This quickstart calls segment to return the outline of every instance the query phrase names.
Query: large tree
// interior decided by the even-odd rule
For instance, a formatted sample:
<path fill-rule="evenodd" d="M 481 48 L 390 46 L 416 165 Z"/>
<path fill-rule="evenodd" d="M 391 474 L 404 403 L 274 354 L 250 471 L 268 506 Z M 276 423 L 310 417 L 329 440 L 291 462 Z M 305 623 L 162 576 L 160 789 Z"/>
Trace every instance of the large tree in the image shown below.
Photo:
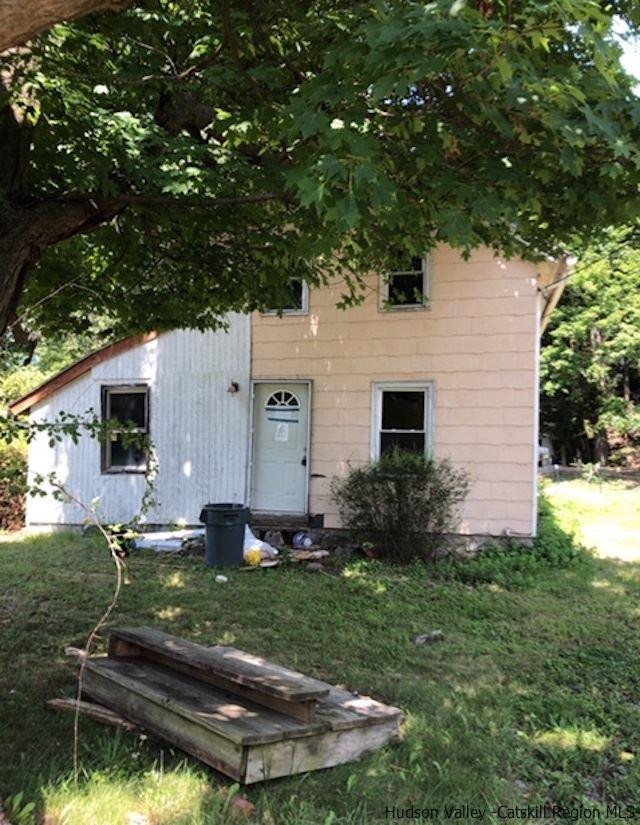
<path fill-rule="evenodd" d="M 640 226 L 615 229 L 608 232 L 602 242 L 593 245 L 576 265 L 543 340 L 542 359 L 542 431 L 552 438 L 557 458 L 564 463 L 575 460 L 607 462 L 611 460 L 620 464 L 640 465 Z"/>
<path fill-rule="evenodd" d="M 180 325 L 206 327 L 227 309 L 250 309 L 280 300 L 292 273 L 317 282 L 338 260 L 349 290 L 357 290 L 358 272 L 387 265 L 395 250 L 421 251 L 424 245 L 444 241 L 466 251 L 483 243 L 513 256 L 552 253 L 608 225 L 637 215 L 640 172 L 640 105 L 619 62 L 620 50 L 611 33 L 615 14 L 635 26 L 633 2 L 470 0 L 359 2 L 355 0 L 243 0 L 215 3 L 149 0 L 115 15 L 104 14 L 61 25 L 4 57 L 0 119 L 0 332 L 25 317 L 46 330 L 79 329 L 95 313 L 113 318 L 112 333 Z"/>

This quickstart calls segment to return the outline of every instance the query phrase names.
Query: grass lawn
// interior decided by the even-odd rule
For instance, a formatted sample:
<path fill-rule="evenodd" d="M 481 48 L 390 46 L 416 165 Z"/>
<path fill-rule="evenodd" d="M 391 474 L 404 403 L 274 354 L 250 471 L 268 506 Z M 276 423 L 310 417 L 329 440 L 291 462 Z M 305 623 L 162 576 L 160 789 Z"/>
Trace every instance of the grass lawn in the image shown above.
<path fill-rule="evenodd" d="M 581 540 L 600 555 L 630 561 L 640 561 L 640 484 L 622 481 L 612 481 L 601 484 L 576 480 L 554 483 L 547 488 L 559 520 L 569 529 L 578 534 Z"/>
<path fill-rule="evenodd" d="M 483 822 L 500 822 L 496 807 L 546 803 L 606 810 L 607 804 L 640 805 L 640 559 L 623 561 L 581 555 L 564 567 L 512 554 L 495 563 L 490 559 L 439 571 L 423 565 L 401 568 L 363 560 L 349 561 L 327 575 L 289 568 L 231 573 L 228 584 L 216 584 L 200 561 L 137 553 L 129 562 L 130 577 L 111 624 L 156 625 L 204 644 L 230 643 L 308 673 L 402 707 L 407 712 L 403 740 L 357 763 L 249 787 L 241 792 L 258 807 L 251 820 L 268 825 L 319 825 L 391 822 L 385 808 L 437 808 L 443 821 L 446 805 L 470 805 L 485 810 Z M 64 645 L 82 645 L 90 627 L 110 598 L 113 576 L 107 553 L 98 540 L 66 535 L 27 538 L 3 535 L 0 542 L 0 794 L 25 813 L 11 817 L 15 825 L 31 823 L 30 802 L 49 825 L 213 825 L 231 821 L 224 809 L 231 782 L 159 741 L 110 730 L 88 720 L 81 721 L 81 783 L 75 788 L 72 779 L 72 715 L 57 714 L 44 707 L 47 699 L 74 693 L 74 665 L 63 656 Z M 581 518 L 593 509 L 580 481 L 550 491 L 565 526 L 571 519 L 567 504 L 574 488 Z M 611 528 L 620 509 L 614 503 L 628 491 L 605 484 Z M 446 639 L 434 645 L 414 646 L 412 636 L 437 628 Z"/>

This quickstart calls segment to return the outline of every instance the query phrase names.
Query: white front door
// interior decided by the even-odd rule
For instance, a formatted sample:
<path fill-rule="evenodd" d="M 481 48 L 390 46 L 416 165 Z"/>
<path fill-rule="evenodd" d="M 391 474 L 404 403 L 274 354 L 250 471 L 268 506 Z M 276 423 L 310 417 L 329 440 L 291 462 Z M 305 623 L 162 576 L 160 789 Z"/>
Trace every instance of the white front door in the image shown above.
<path fill-rule="evenodd" d="M 251 505 L 253 509 L 264 512 L 305 513 L 307 508 L 307 464 L 309 397 L 309 385 L 297 383 L 255 383 L 254 394 L 252 490 Z"/>

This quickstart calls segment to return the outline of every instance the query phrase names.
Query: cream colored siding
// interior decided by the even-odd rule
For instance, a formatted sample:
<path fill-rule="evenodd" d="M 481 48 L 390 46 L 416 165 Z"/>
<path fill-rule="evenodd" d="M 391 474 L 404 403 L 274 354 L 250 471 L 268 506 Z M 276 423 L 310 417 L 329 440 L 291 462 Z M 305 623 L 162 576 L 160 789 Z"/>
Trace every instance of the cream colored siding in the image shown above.
<path fill-rule="evenodd" d="M 536 328 L 537 294 L 535 266 L 527 263 L 502 261 L 487 250 L 479 251 L 467 262 L 449 248 L 438 248 L 431 259 L 431 308 L 382 312 L 379 307 L 379 278 L 368 279 L 369 293 L 363 305 L 342 311 L 335 308 L 341 294 L 339 285 L 311 291 L 309 315 L 279 318 L 253 315 L 252 375 L 256 379 L 313 379 L 310 472 L 310 512 L 325 514 L 327 525 L 338 525 L 337 510 L 328 493 L 331 476 L 345 471 L 348 463 L 368 462 L 372 453 L 372 400 L 374 383 L 433 382 L 433 426 L 435 454 L 448 457 L 471 473 L 474 482 L 464 510 L 462 528 L 465 532 L 499 534 L 505 531 L 528 534 L 534 532 L 534 445 L 536 437 Z"/>
<path fill-rule="evenodd" d="M 140 383 L 149 384 L 150 435 L 155 446 L 159 467 L 157 491 L 159 506 L 145 517 L 148 522 L 165 524 L 182 519 L 196 524 L 201 505 L 211 500 L 244 501 L 248 438 L 250 333 L 248 317 L 235 315 L 230 318 L 229 331 L 208 332 L 178 331 L 168 333 L 100 364 L 32 409 L 33 419 L 52 419 L 60 410 L 82 414 L 90 407 L 100 414 L 100 386 Z M 138 512 L 145 485 L 144 477 L 138 474 L 100 474 L 100 444 L 84 436 L 76 446 L 66 439 L 51 450 L 44 436 L 32 445 L 30 452 L 30 472 L 44 474 L 53 471 L 74 495 L 88 504 L 95 496 L 100 498 L 99 512 L 109 521 L 126 521 Z M 58 502 L 48 496 L 28 499 L 27 518 L 29 526 L 82 523 L 84 516 L 77 506 Z M 231 395 L 227 390 L 231 381 L 239 382 L 240 392 Z"/>

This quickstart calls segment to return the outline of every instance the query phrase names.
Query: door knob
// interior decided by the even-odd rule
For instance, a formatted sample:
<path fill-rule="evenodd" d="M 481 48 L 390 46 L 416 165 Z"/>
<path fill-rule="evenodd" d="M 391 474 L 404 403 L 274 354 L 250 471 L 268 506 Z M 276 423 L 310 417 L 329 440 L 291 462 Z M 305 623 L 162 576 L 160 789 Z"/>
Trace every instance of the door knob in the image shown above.
<path fill-rule="evenodd" d="M 303 457 L 301 461 L 301 465 L 306 467 L 307 465 L 307 460 L 306 456 L 304 457 Z"/>

